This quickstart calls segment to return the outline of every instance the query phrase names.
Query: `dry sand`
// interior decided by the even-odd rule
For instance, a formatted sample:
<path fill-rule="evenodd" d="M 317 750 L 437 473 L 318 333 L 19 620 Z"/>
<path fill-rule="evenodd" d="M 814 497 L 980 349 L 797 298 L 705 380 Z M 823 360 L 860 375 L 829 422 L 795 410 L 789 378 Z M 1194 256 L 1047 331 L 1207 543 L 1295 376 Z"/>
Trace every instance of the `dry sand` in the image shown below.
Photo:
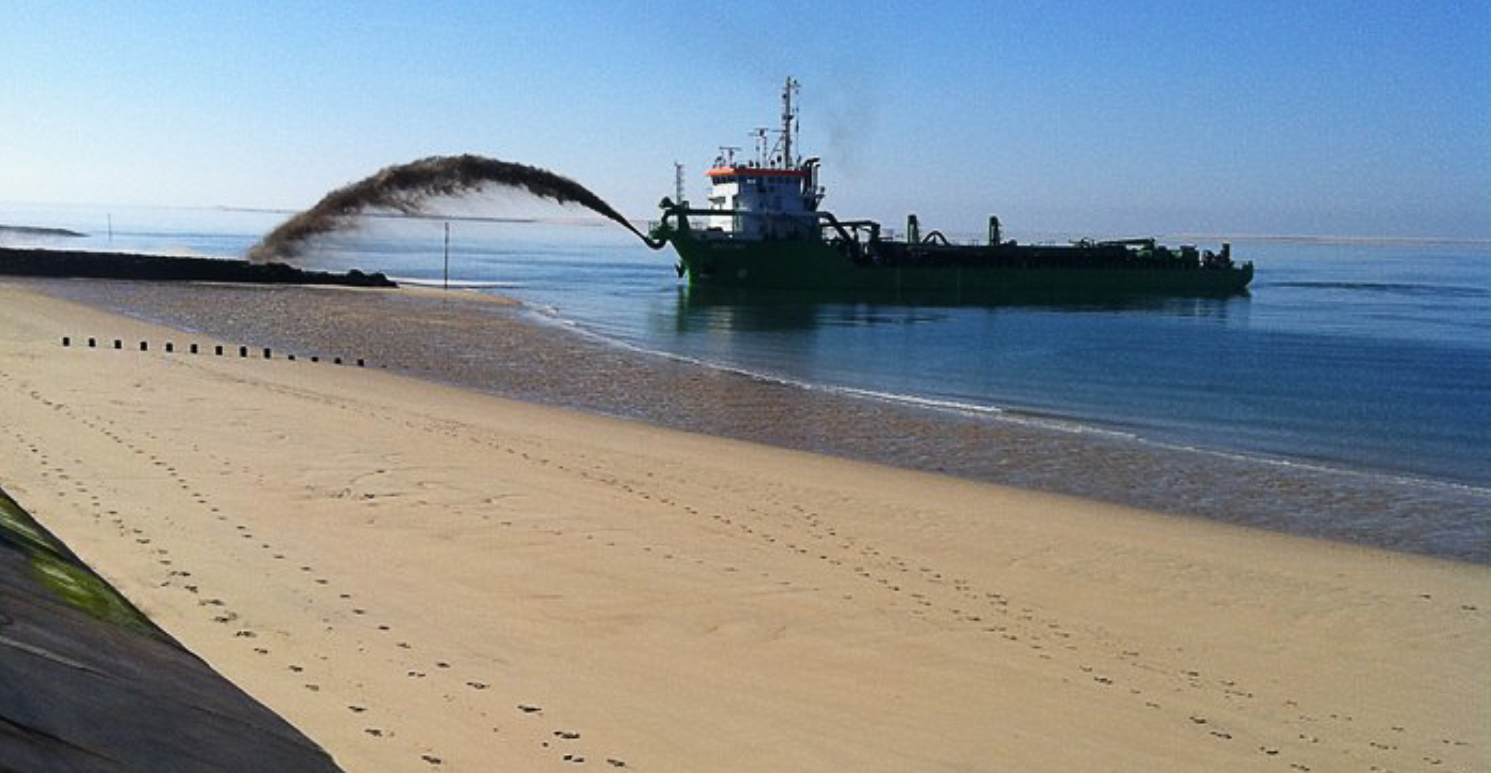
<path fill-rule="evenodd" d="M 193 337 L 41 296 L 19 284 L 0 281 L 0 481 L 29 510 L 172 635 L 316 740 L 350 771 L 622 770 L 995 770 L 1486 771 L 1491 747 L 1491 568 L 1304 539 L 694 435 L 494 398 L 362 368 L 182 354 Z M 126 340 L 125 351 L 81 346 L 88 335 Z"/>

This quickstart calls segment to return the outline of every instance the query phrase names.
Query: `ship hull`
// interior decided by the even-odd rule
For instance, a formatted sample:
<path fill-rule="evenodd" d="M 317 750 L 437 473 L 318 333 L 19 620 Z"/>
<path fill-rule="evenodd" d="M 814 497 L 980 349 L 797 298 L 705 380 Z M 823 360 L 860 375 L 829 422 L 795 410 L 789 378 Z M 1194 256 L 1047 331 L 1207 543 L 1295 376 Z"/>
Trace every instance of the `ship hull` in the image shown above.
<path fill-rule="evenodd" d="M 1135 263 L 1107 259 L 1112 251 L 1069 247 L 1003 246 L 994 248 L 954 247 L 917 255 L 915 259 L 865 260 L 826 241 L 753 241 L 683 237 L 672 240 L 690 285 L 707 288 L 743 288 L 901 297 L 929 297 L 963 301 L 973 300 L 1095 298 L 1138 295 L 1226 296 L 1243 292 L 1253 277 L 1252 266 L 1205 268 L 1196 265 Z"/>

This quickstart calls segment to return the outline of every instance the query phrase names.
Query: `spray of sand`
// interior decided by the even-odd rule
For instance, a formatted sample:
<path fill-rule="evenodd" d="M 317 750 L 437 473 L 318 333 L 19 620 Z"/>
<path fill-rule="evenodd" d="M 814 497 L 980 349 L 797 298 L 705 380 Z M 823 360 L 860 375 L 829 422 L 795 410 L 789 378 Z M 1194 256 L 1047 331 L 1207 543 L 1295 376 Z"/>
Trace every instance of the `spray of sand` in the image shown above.
<path fill-rule="evenodd" d="M 248 259 L 258 261 L 292 258 L 302 250 L 307 239 L 319 234 L 349 227 L 361 213 L 371 210 L 389 210 L 409 215 L 422 214 L 426 203 L 432 199 L 473 193 L 491 186 L 507 187 L 559 203 L 582 205 L 620 224 L 655 249 L 663 246 L 647 238 L 601 198 L 573 180 L 537 167 L 468 154 L 456 156 L 436 156 L 385 168 L 367 178 L 332 191 L 312 207 L 291 217 L 267 235 L 248 252 Z"/>

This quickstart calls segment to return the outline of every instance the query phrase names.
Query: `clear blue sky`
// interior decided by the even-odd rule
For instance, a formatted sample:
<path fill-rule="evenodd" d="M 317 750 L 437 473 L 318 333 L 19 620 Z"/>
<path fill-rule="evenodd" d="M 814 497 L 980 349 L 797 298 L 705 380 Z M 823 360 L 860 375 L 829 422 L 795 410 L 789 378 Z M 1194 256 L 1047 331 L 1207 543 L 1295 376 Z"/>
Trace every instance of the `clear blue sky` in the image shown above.
<path fill-rule="evenodd" d="M 1127 2 L 727 3 L 475 2 L 12 2 L 0 21 L 0 200 L 22 202 L 304 207 L 327 190 L 388 165 L 432 154 L 471 152 L 539 165 L 575 177 L 632 217 L 647 217 L 672 186 L 672 161 L 686 163 L 695 200 L 718 145 L 747 145 L 747 130 L 776 122 L 780 81 L 789 73 L 800 79 L 804 150 L 823 157 L 829 210 L 896 221 L 915 210 L 930 227 L 976 231 L 989 212 L 1022 229 L 1166 232 L 1182 231 L 1491 237 L 1491 2 Z"/>

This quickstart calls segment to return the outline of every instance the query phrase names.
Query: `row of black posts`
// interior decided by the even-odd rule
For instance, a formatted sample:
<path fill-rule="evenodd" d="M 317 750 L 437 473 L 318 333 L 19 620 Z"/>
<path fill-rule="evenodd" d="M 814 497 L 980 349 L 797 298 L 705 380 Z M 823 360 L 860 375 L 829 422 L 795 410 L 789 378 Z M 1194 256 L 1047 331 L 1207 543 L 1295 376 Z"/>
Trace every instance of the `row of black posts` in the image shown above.
<path fill-rule="evenodd" d="M 238 357 L 243 358 L 249 357 L 250 347 L 241 345 L 238 348 Z M 265 359 L 272 359 L 272 350 L 268 347 L 263 347 L 261 356 Z M 221 345 L 214 345 L 214 354 L 222 357 L 225 353 L 225 347 Z M 98 340 L 92 337 L 86 339 L 88 348 L 98 348 Z M 119 339 L 113 339 L 113 350 L 123 350 L 123 341 Z M 195 343 L 190 343 L 189 348 L 189 354 L 199 354 L 199 345 Z M 166 342 L 163 349 L 167 354 L 175 351 L 173 342 Z M 71 336 L 63 336 L 61 342 L 64 347 L 70 347 L 72 343 Z M 139 341 L 139 351 L 149 351 L 149 341 Z M 365 359 L 357 358 L 354 363 L 359 367 L 365 367 Z M 333 357 L 333 364 L 342 365 L 343 361 L 341 357 Z M 319 356 L 310 356 L 309 361 L 317 364 L 320 360 Z M 297 358 L 295 354 L 288 354 L 287 359 L 294 362 Z"/>

